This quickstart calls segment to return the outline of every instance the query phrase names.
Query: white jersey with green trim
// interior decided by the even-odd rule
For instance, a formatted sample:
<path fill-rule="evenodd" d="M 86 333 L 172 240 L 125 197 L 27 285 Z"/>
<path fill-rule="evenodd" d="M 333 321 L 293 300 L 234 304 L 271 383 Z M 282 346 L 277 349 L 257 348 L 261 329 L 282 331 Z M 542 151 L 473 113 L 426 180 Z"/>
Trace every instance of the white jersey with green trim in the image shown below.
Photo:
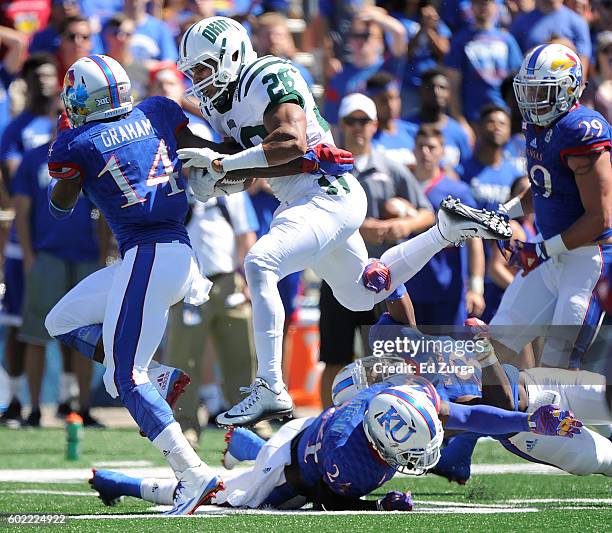
<path fill-rule="evenodd" d="M 272 56 L 264 56 L 243 67 L 239 75 L 230 107 L 220 110 L 210 104 L 202 108 L 202 114 L 220 135 L 232 138 L 245 148 L 261 144 L 268 133 L 264 126 L 263 116 L 269 106 L 287 102 L 297 103 L 304 109 L 307 121 L 307 144 L 309 149 L 322 142 L 335 143 L 326 120 L 322 118 L 307 84 L 297 69 L 287 60 Z M 309 174 L 299 174 L 293 176 L 269 179 L 269 183 L 276 197 L 281 201 L 290 202 L 323 187 L 318 183 L 320 176 Z M 330 184 L 325 179 L 324 184 Z"/>

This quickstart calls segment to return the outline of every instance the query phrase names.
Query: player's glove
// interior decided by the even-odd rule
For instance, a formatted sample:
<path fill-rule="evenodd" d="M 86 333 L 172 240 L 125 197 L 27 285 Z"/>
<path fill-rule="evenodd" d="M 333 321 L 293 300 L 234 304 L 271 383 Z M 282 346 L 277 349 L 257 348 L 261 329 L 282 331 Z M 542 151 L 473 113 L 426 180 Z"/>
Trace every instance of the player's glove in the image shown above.
<path fill-rule="evenodd" d="M 225 172 L 219 172 L 215 171 L 212 165 L 212 162 L 218 159 L 223 159 L 224 155 L 216 152 L 209 148 L 184 148 L 177 150 L 178 157 L 183 161 L 183 167 L 186 168 L 196 167 L 206 169 L 212 178 L 216 181 L 220 180 L 225 176 Z"/>
<path fill-rule="evenodd" d="M 528 416 L 528 423 L 532 432 L 543 435 L 554 436 L 561 436 L 571 438 L 575 435 L 581 433 L 582 422 L 576 419 L 571 410 L 563 410 L 557 405 L 548 404 L 540 407 Z"/>
<path fill-rule="evenodd" d="M 195 167 L 189 167 L 189 176 L 188 181 L 196 199 L 202 202 L 205 202 L 215 195 L 214 190 L 216 181 L 206 169 Z"/>
<path fill-rule="evenodd" d="M 522 277 L 524 277 L 530 272 L 546 261 L 550 258 L 543 241 L 533 243 L 516 240 L 513 244 L 508 241 L 498 241 L 498 247 L 507 260 L 509 265 L 522 269 Z"/>
<path fill-rule="evenodd" d="M 317 145 L 306 153 L 302 158 L 301 169 L 303 173 L 307 173 L 323 175 L 339 175 L 352 171 L 354 162 L 352 153 L 326 143 L 322 143 Z"/>
<path fill-rule="evenodd" d="M 377 510 L 382 511 L 411 511 L 413 508 L 413 501 L 411 492 L 403 493 L 399 491 L 389 491 L 384 497 L 377 500 Z"/>

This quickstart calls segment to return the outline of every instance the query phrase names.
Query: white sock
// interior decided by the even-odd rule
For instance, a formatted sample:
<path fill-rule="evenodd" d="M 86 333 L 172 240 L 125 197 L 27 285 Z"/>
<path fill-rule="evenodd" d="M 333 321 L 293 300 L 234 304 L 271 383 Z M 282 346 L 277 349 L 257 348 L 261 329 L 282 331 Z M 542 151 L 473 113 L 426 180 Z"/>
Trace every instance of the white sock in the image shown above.
<path fill-rule="evenodd" d="M 187 469 L 201 465 L 203 462 L 193 449 L 183 434 L 180 426 L 178 422 L 174 422 L 168 426 L 152 441 L 153 445 L 162 452 L 174 472 L 181 472 Z"/>
<path fill-rule="evenodd" d="M 23 398 L 24 382 L 24 375 L 15 377 L 9 376 L 9 391 L 11 400 L 16 399 L 21 402 Z"/>
<path fill-rule="evenodd" d="M 392 290 L 400 284 L 405 283 L 424 267 L 427 262 L 437 253 L 449 245 L 449 242 L 443 238 L 437 226 L 435 226 L 424 232 L 384 252 L 380 259 L 389 269 L 391 273 Z"/>
<path fill-rule="evenodd" d="M 78 394 L 78 386 L 75 374 L 62 372 L 60 378 L 60 383 L 58 400 L 59 404 L 68 402 L 72 398 Z"/>
<path fill-rule="evenodd" d="M 149 502 L 162 505 L 173 505 L 174 493 L 177 483 L 176 479 L 162 479 L 146 478 L 142 480 L 140 488 L 142 499 Z"/>
<path fill-rule="evenodd" d="M 251 289 L 251 294 L 253 310 L 253 322 L 254 338 L 258 363 L 257 376 L 263 378 L 275 392 L 279 392 L 284 386 L 282 373 L 283 331 L 285 316 L 284 309 L 277 285 L 279 279 L 277 274 L 269 270 L 265 270 L 251 263 L 246 262 L 245 267 L 248 285 Z"/>

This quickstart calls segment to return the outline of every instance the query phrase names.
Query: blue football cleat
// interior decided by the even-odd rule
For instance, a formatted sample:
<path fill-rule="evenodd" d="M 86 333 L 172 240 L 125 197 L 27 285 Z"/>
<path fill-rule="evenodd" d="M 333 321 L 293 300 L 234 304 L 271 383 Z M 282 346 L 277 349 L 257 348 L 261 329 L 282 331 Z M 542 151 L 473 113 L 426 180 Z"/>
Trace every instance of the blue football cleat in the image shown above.
<path fill-rule="evenodd" d="M 121 489 L 121 484 L 130 479 L 129 477 L 117 472 L 106 470 L 102 470 L 92 469 L 93 476 L 88 481 L 91 487 L 99 493 L 99 497 L 106 506 L 113 506 L 120 502 L 125 494 Z"/>

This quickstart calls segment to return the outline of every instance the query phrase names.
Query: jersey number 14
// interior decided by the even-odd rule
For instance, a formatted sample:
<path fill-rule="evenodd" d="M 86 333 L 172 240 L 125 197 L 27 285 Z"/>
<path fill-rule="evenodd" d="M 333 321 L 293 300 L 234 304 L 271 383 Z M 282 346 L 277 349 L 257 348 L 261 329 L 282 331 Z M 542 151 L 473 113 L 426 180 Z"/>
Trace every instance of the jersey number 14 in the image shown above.
<path fill-rule="evenodd" d="M 172 162 L 169 157 L 167 147 L 165 142 L 162 138 L 160 141 L 146 180 L 146 185 L 152 187 L 170 182 L 171 191 L 168 195 L 168 197 L 185 191 L 176 184 L 176 174 L 173 168 Z M 144 203 L 147 198 L 141 198 L 131 184 L 121 169 L 118 158 L 113 154 L 107 162 L 105 166 L 98 175 L 99 178 L 108 171 L 126 199 L 126 203 L 120 207 L 125 208 L 137 204 Z M 163 170 L 160 174 L 158 168 L 161 162 Z"/>

